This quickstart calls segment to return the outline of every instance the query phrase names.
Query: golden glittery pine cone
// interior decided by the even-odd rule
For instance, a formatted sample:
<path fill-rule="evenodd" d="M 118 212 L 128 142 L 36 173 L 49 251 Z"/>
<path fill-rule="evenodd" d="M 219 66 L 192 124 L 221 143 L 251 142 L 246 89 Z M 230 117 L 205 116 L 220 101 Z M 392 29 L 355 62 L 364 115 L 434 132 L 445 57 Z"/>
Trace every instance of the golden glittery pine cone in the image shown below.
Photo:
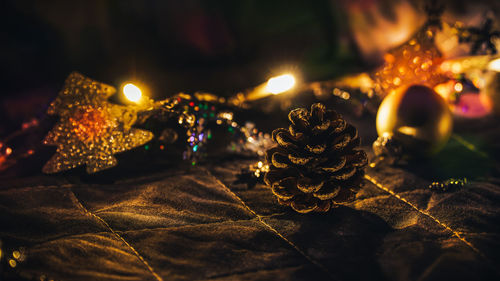
<path fill-rule="evenodd" d="M 351 201 L 362 184 L 364 169 L 368 161 L 366 153 L 359 149 L 360 141 L 356 128 L 347 122 L 333 110 L 327 110 L 323 104 L 317 103 L 311 106 L 311 110 L 300 108 L 291 111 L 288 116 L 291 123 L 288 129 L 280 128 L 273 131 L 272 138 L 278 145 L 267 151 L 266 156 L 270 168 L 264 178 L 267 185 L 271 187 L 273 194 L 277 196 L 279 204 L 291 206 L 295 211 L 302 213 L 317 212 L 327 212 L 333 207 Z"/>

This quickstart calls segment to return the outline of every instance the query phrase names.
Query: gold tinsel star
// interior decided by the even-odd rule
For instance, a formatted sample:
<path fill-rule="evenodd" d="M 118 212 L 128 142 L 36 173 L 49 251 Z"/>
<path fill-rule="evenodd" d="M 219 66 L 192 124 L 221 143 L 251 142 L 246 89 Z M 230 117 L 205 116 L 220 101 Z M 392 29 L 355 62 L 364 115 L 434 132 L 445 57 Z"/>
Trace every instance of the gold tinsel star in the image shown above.
<path fill-rule="evenodd" d="M 137 117 L 137 113 L 133 108 L 109 103 L 107 99 L 117 91 L 114 87 L 95 81 L 76 72 L 72 72 L 65 81 L 65 85 L 57 97 L 51 104 L 48 110 L 49 115 L 58 115 L 60 119 L 45 138 L 44 144 L 57 146 L 56 154 L 43 166 L 43 173 L 54 173 L 74 168 L 85 164 L 87 173 L 94 173 L 114 166 L 118 163 L 113 154 L 125 151 L 144 144 L 153 138 L 153 133 L 132 127 Z"/>
<path fill-rule="evenodd" d="M 384 96 L 397 88 L 414 84 L 420 84 L 432 87 L 448 80 L 440 71 L 439 67 L 444 58 L 435 44 L 434 39 L 437 27 L 433 25 L 425 25 L 422 29 L 418 30 L 411 39 L 400 46 L 393 49 L 384 55 L 384 63 L 374 74 L 375 85 L 376 91 Z"/>

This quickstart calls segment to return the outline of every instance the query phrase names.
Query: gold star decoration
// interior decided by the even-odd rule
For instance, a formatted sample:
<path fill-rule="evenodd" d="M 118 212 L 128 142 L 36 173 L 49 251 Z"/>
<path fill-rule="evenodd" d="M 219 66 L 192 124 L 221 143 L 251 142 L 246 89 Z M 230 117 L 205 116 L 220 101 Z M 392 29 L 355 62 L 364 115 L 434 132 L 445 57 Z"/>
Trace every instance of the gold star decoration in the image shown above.
<path fill-rule="evenodd" d="M 400 46 L 393 49 L 384 55 L 384 63 L 380 68 L 376 70 L 373 76 L 375 83 L 375 90 L 384 96 L 390 93 L 391 91 L 403 86 L 408 86 L 414 84 L 421 84 L 432 87 L 448 80 L 440 71 L 439 67 L 443 59 L 441 52 L 438 49 L 434 42 L 434 38 L 437 27 L 433 25 L 426 25 L 422 28 L 409 40 Z"/>
<path fill-rule="evenodd" d="M 51 104 L 48 110 L 49 115 L 58 115 L 60 119 L 44 139 L 44 144 L 58 146 L 55 154 L 44 166 L 42 172 L 47 173 L 55 173 L 85 165 L 87 173 L 93 173 L 116 166 L 117 161 L 113 154 L 125 151 L 144 144 L 153 138 L 152 132 L 131 127 L 137 119 L 137 112 L 134 108 L 110 103 L 107 99 L 117 91 L 114 87 L 95 81 L 76 72 L 72 72 L 65 81 L 65 85 L 57 97 Z"/>

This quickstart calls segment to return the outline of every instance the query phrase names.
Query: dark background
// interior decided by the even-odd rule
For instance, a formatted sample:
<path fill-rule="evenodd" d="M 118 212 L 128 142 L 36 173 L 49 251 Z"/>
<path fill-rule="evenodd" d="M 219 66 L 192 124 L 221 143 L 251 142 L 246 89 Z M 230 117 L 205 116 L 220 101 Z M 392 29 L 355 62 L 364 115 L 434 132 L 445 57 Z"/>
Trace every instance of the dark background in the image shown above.
<path fill-rule="evenodd" d="M 75 69 L 94 79 L 118 86 L 126 80 L 136 80 L 148 85 L 154 98 L 161 98 L 180 91 L 192 92 L 198 90 L 210 91 L 220 95 L 229 95 L 235 92 L 261 83 L 280 71 L 299 70 L 305 80 L 329 79 L 346 73 L 370 69 L 380 63 L 380 53 L 403 41 L 425 21 L 424 1 L 360 0 L 355 1 L 325 0 L 280 0 L 266 1 L 238 0 L 137 1 L 109 0 L 42 1 L 10 0 L 2 2 L 0 22 L 1 37 L 0 52 L 0 69 L 2 80 L 0 107 L 0 136 L 19 127 L 20 123 L 44 111 L 48 102 L 56 95 L 67 75 Z M 499 14 L 499 1 L 445 1 L 447 8 L 444 19 L 452 23 L 457 19 L 476 23 L 486 15 L 495 16 Z M 386 26 L 396 27 L 411 15 L 415 19 L 394 42 L 380 43 L 368 36 L 384 35 L 392 30 Z"/>

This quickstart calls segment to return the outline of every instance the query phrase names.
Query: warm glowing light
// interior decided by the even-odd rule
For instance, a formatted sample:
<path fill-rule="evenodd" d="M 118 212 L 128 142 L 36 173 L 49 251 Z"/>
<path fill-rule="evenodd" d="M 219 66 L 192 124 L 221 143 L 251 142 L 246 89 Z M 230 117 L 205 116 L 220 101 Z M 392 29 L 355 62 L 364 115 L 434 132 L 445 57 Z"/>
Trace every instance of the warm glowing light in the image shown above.
<path fill-rule="evenodd" d="M 491 70 L 495 71 L 500 72 L 500 58 L 498 58 L 493 60 L 488 64 L 488 68 Z"/>
<path fill-rule="evenodd" d="M 446 72 L 449 71 L 450 71 L 451 67 L 451 63 L 449 62 L 443 62 L 440 66 L 441 70 Z"/>
<path fill-rule="evenodd" d="M 128 83 L 123 86 L 123 92 L 125 96 L 129 101 L 136 102 L 136 103 L 140 101 L 142 96 L 142 92 L 139 87 L 131 83 Z"/>
<path fill-rule="evenodd" d="M 452 89 L 451 91 L 452 86 L 448 83 L 443 83 L 435 86 L 434 89 L 436 92 L 437 93 L 446 100 L 448 100 L 450 96 Z"/>
<path fill-rule="evenodd" d="M 21 256 L 21 253 L 20 252 L 16 250 L 15 252 L 14 250 L 12 254 L 14 258 L 18 260 Z"/>
<path fill-rule="evenodd" d="M 418 129 L 414 127 L 408 126 L 402 126 L 398 128 L 397 131 L 402 134 L 412 136 L 417 136 L 418 132 Z"/>
<path fill-rule="evenodd" d="M 463 89 L 463 84 L 458 82 L 458 84 L 457 82 L 454 86 L 455 91 L 457 92 L 461 92 Z"/>
<path fill-rule="evenodd" d="M 397 77 L 396 76 L 393 80 L 393 84 L 397 86 L 399 86 L 401 83 L 401 78 Z"/>
<path fill-rule="evenodd" d="M 451 71 L 454 73 L 460 73 L 462 69 L 462 67 L 460 63 L 458 62 L 454 62 L 451 66 Z"/>
<path fill-rule="evenodd" d="M 296 82 L 294 76 L 290 74 L 286 74 L 271 78 L 270 78 L 267 83 L 266 90 L 271 93 L 274 94 L 279 94 L 287 91 L 293 88 Z"/>

